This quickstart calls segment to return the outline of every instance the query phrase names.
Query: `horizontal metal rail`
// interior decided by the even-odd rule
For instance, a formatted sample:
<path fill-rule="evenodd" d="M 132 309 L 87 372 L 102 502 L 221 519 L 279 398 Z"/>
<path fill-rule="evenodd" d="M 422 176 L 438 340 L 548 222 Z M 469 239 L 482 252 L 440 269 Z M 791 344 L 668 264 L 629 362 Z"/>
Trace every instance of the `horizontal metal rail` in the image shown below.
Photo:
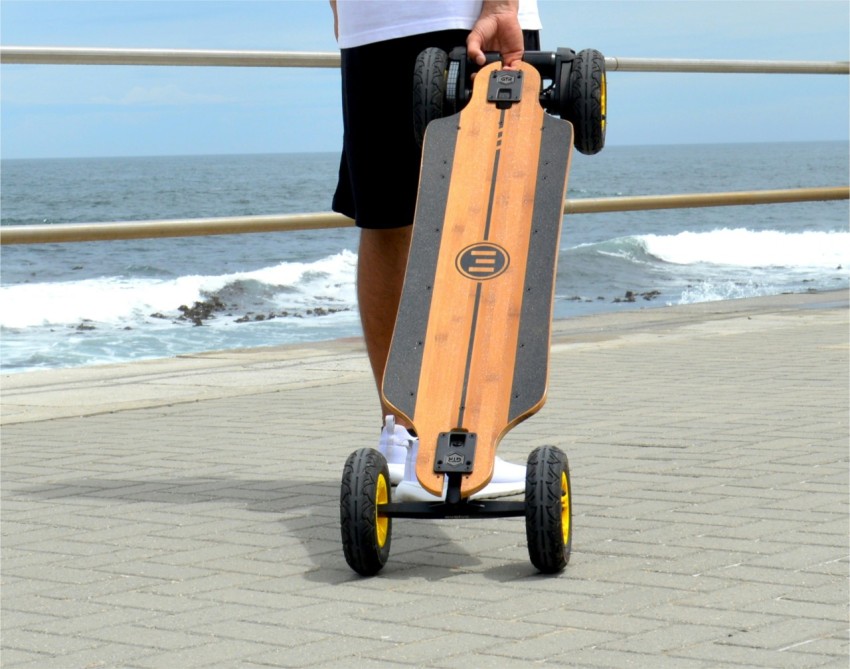
<path fill-rule="evenodd" d="M 307 230 L 353 226 L 355 221 L 347 217 L 330 212 L 310 214 L 246 216 L 186 219 L 154 220 L 126 222 L 17 226 L 0 226 L 0 245 L 14 244 L 55 243 L 198 236 Z"/>
<path fill-rule="evenodd" d="M 568 214 L 579 214 L 687 208 L 774 204 L 810 201 L 822 201 L 850 199 L 850 186 L 838 187 L 814 187 L 810 188 L 706 193 L 633 196 L 606 198 L 589 198 L 566 201 L 564 211 Z"/>
<path fill-rule="evenodd" d="M 297 67 L 334 68 L 340 66 L 340 54 L 332 52 L 297 52 L 209 50 L 118 48 L 34 47 L 5 46 L 0 48 L 0 64 L 110 65 L 200 66 L 249 67 Z"/>
<path fill-rule="evenodd" d="M 288 67 L 335 68 L 340 66 L 339 52 L 305 52 L 110 48 L 0 46 L 0 64 L 114 65 L 199 66 L 244 67 Z M 801 74 L 850 74 L 850 61 L 775 61 L 753 60 L 678 59 L 605 57 L 607 71 L 638 72 L 746 73 Z"/>
<path fill-rule="evenodd" d="M 0 245 L 20 244 L 53 243 L 118 240 L 291 231 L 354 226 L 354 220 L 339 214 L 327 212 L 311 214 L 251 216 L 105 223 L 16 226 L 0 227 Z M 850 199 L 850 186 L 794 189 L 618 197 L 566 200 L 564 210 L 565 214 L 580 214 L 663 209 L 772 204 L 811 201 L 822 201 Z"/>
<path fill-rule="evenodd" d="M 850 74 L 850 61 L 785 61 L 739 60 L 689 59 L 625 58 L 605 57 L 606 71 L 645 72 L 719 73 L 788 74 Z"/>

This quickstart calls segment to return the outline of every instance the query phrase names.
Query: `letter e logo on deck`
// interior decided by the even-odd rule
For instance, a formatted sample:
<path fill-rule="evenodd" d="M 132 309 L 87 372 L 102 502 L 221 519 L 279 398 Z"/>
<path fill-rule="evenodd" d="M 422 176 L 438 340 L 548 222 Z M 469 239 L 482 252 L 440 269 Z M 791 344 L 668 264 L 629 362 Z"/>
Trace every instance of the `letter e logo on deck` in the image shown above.
<path fill-rule="evenodd" d="M 479 281 L 495 278 L 501 274 L 508 268 L 510 260 L 508 253 L 500 246 L 492 243 L 480 242 L 464 248 L 456 258 L 456 266 L 459 272 L 468 278 Z"/>

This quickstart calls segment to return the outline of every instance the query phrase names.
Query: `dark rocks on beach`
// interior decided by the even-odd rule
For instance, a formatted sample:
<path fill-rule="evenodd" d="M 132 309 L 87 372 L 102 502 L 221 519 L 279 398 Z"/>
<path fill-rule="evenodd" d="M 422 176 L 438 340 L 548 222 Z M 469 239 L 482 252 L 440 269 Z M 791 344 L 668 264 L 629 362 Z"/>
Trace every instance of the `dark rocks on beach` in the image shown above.
<path fill-rule="evenodd" d="M 92 324 L 90 320 L 84 320 L 79 324 L 77 325 L 76 330 L 79 331 L 91 331 L 97 328 Z"/>
<path fill-rule="evenodd" d="M 581 296 L 576 295 L 568 298 L 564 298 L 568 301 L 577 302 L 582 302 L 589 303 L 593 301 L 593 300 L 581 297 Z M 596 298 L 599 299 L 605 299 L 603 298 Z"/>
<path fill-rule="evenodd" d="M 260 321 L 271 319 L 275 317 L 273 314 L 269 314 L 269 315 L 248 313 L 240 317 L 235 319 L 234 322 L 238 323 L 242 323 Z"/>
<path fill-rule="evenodd" d="M 266 314 L 257 314 L 250 312 L 233 321 L 239 323 L 256 322 L 275 319 L 276 318 L 302 318 L 310 316 L 320 317 L 343 311 L 347 311 L 349 309 L 341 309 L 317 307 L 312 309 L 308 309 L 303 312 L 296 312 L 282 311 L 277 313 L 273 312 Z"/>
<path fill-rule="evenodd" d="M 657 290 L 653 290 L 640 293 L 630 290 L 625 292 L 624 297 L 616 297 L 612 299 L 612 303 L 634 303 L 640 298 L 646 301 L 650 301 L 660 296 L 661 292 Z M 595 301 L 600 302 L 608 299 L 603 296 L 598 296 L 594 299 L 588 298 L 584 298 L 578 295 L 562 298 L 567 301 L 591 303 Z"/>
<path fill-rule="evenodd" d="M 254 314 L 250 312 L 240 317 L 235 319 L 234 322 L 239 323 L 254 322 L 258 322 L 275 319 L 278 315 L 273 313 L 265 314 Z M 287 312 L 282 312 L 279 316 L 284 316 L 288 315 Z"/>
<path fill-rule="evenodd" d="M 220 298 L 216 296 L 204 301 L 196 302 L 191 306 L 182 305 L 177 309 L 182 313 L 176 320 L 181 321 L 190 321 L 196 326 L 204 325 L 204 323 L 214 317 L 218 313 L 227 311 L 233 308 L 232 304 L 229 308 Z M 347 310 L 347 308 L 338 308 L 316 307 L 299 312 L 284 311 L 263 313 L 247 312 L 233 321 L 237 323 L 261 322 L 278 318 L 291 318 L 320 317 Z M 168 317 L 158 312 L 150 314 L 150 318 L 166 318 Z M 228 314 L 229 316 L 233 316 L 232 312 Z"/>
<path fill-rule="evenodd" d="M 196 326 L 203 325 L 204 321 L 209 319 L 215 312 L 226 310 L 226 306 L 218 297 L 214 296 L 208 300 L 201 302 L 195 302 L 191 308 L 186 305 L 180 305 L 177 309 L 183 313 L 177 320 L 190 320 Z"/>
<path fill-rule="evenodd" d="M 638 297 L 642 297 L 644 300 L 649 301 L 653 300 L 661 294 L 659 290 L 654 290 L 641 293 L 637 293 L 631 290 L 626 292 L 623 298 L 618 297 L 613 300 L 614 303 L 631 303 L 636 302 Z"/>

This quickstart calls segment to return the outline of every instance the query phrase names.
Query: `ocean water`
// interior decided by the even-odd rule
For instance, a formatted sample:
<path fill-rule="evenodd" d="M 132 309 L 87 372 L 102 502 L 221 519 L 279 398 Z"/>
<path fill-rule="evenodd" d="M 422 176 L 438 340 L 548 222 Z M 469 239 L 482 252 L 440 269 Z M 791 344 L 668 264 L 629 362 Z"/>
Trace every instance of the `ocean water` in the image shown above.
<path fill-rule="evenodd" d="M 9 246 L 0 249 L 0 364 L 4 373 L 171 356 L 196 352 L 322 340 L 360 335 L 354 288 L 357 230 L 343 229 L 152 240 Z M 556 288 L 555 318 L 595 313 L 794 292 L 846 289 L 850 283 L 850 209 L 845 201 L 566 216 L 564 223 Z M 329 211 L 338 165 L 336 154 L 265 155 L 33 160 L 3 160 L 0 173 L 0 225 L 24 225 L 315 212 Z M 594 157 L 575 154 L 568 189 L 569 198 L 847 185 L 848 143 L 837 143 L 610 147 Z"/>

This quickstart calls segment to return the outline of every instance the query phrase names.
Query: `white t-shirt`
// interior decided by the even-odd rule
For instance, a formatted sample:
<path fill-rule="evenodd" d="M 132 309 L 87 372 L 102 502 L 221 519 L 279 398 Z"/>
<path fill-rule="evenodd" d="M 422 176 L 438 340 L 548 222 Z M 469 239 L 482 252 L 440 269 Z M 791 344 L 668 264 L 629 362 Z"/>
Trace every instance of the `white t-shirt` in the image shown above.
<path fill-rule="evenodd" d="M 470 30 L 480 15 L 482 0 L 337 0 L 338 42 L 340 48 L 349 48 L 386 40 L 434 31 L 454 29 Z M 538 30 L 542 29 L 537 6 L 537 0 L 519 0 L 519 23 L 524 30 Z"/>

